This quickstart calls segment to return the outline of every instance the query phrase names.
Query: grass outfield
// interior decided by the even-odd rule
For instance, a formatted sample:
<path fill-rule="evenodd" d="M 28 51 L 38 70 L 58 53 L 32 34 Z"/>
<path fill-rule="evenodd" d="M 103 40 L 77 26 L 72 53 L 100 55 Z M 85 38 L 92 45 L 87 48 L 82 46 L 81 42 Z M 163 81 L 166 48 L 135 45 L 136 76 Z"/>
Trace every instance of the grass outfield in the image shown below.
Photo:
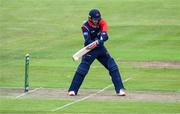
<path fill-rule="evenodd" d="M 165 104 L 161 102 L 157 103 L 151 102 L 133 102 L 129 101 L 125 102 L 117 101 L 84 101 L 68 107 L 62 110 L 54 112 L 50 111 L 55 107 L 63 105 L 69 102 L 69 101 L 62 100 L 64 101 L 58 100 L 39 100 L 29 99 L 23 100 L 25 99 L 19 100 L 12 100 L 3 99 L 2 102 L 0 109 L 3 114 L 22 114 L 20 113 L 29 114 L 117 114 L 121 113 L 132 114 L 143 114 L 148 112 L 150 114 L 179 114 L 180 109 L 176 106 L 180 104 L 178 103 L 171 103 Z M 16 103 L 16 105 L 11 105 L 9 104 L 13 104 Z M 6 104 L 8 103 L 9 105 Z"/>
<path fill-rule="evenodd" d="M 129 64 L 124 63 L 122 62 L 145 61 L 161 61 L 180 62 L 180 0 L 112 0 L 108 1 L 82 0 L 23 0 L 0 0 L 0 87 L 23 87 L 24 81 L 24 57 L 26 53 L 30 53 L 30 87 L 61 88 L 68 88 L 73 77 L 73 75 L 79 62 L 73 62 L 71 58 L 72 54 L 79 50 L 83 45 L 83 38 L 80 28 L 84 20 L 86 20 L 89 9 L 93 7 L 97 7 L 101 10 L 103 18 L 108 22 L 110 39 L 105 44 L 111 54 L 117 62 L 121 71 L 123 80 L 129 77 L 132 79 L 125 83 L 127 90 L 134 91 L 157 92 L 155 91 L 166 92 L 173 92 L 180 93 L 180 88 L 179 84 L 180 80 L 180 68 L 147 68 L 135 67 Z M 73 101 L 62 100 L 32 99 L 22 99 L 0 98 L 0 113 L 10 114 L 13 113 L 21 114 L 32 113 L 41 113 L 54 114 L 63 113 L 72 114 L 76 113 L 83 114 L 85 113 L 90 114 L 96 113 L 100 114 L 123 113 L 148 113 L 159 114 L 163 113 L 167 114 L 174 113 L 180 113 L 179 106 L 180 105 L 179 101 L 175 102 L 157 102 L 129 101 L 125 102 L 119 101 L 84 101 L 68 107 L 66 109 L 55 112 L 50 112 L 51 109 Z M 107 72 L 96 60 L 86 78 L 81 88 L 100 89 L 105 87 L 111 83 Z"/>

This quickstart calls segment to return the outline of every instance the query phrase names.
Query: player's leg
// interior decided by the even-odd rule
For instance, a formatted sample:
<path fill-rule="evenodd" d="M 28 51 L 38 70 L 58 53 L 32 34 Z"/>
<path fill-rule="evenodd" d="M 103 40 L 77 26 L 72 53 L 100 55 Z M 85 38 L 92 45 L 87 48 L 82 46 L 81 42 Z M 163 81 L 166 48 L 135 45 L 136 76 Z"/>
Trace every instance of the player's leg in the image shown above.
<path fill-rule="evenodd" d="M 113 58 L 109 58 L 111 59 L 108 59 L 108 66 L 109 74 L 111 75 L 113 83 L 114 84 L 117 95 L 124 96 L 125 96 L 124 87 L 124 85 L 123 85 L 120 73 L 118 67 Z"/>
<path fill-rule="evenodd" d="M 107 69 L 109 70 L 109 73 L 110 75 L 115 88 L 115 90 L 117 94 L 117 95 L 121 95 L 124 96 L 125 94 L 125 92 L 123 90 L 124 88 L 121 77 L 118 67 L 114 60 L 109 54 L 105 48 L 104 52 L 105 50 L 104 54 L 101 54 L 101 55 L 97 57 L 98 61 Z"/>
<path fill-rule="evenodd" d="M 89 53 L 84 56 L 83 57 L 81 62 L 78 67 L 76 71 L 73 79 L 71 83 L 70 87 L 68 91 L 69 91 L 69 95 L 72 96 L 76 95 L 77 94 L 80 87 L 85 77 L 89 70 L 90 66 L 95 59 L 96 58 L 92 55 L 94 54 Z"/>

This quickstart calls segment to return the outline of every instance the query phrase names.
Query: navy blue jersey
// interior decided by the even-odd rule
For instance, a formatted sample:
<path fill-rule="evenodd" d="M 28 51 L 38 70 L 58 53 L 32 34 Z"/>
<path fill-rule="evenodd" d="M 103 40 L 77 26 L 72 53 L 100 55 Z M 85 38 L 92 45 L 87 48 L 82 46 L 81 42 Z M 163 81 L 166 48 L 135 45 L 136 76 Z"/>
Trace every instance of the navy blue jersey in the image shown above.
<path fill-rule="evenodd" d="M 96 40 L 100 40 L 100 39 L 104 41 L 106 41 L 108 39 L 107 30 L 107 26 L 106 22 L 102 19 L 101 19 L 98 26 L 93 25 L 91 21 L 89 20 L 83 24 L 81 28 L 82 28 L 82 30 L 85 42 L 84 43 L 85 46 L 91 43 Z"/>

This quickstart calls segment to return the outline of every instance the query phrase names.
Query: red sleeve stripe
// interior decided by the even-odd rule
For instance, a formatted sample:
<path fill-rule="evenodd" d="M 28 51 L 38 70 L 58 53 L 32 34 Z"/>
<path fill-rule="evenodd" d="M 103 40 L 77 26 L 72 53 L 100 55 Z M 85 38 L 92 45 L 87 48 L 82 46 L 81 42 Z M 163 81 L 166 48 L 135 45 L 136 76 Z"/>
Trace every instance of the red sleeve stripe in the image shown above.
<path fill-rule="evenodd" d="M 89 32 L 88 26 L 87 28 L 84 24 L 82 27 L 86 28 L 88 31 Z"/>
<path fill-rule="evenodd" d="M 100 26 L 101 32 L 107 32 L 108 31 L 108 27 L 106 21 L 102 19 L 100 21 Z"/>

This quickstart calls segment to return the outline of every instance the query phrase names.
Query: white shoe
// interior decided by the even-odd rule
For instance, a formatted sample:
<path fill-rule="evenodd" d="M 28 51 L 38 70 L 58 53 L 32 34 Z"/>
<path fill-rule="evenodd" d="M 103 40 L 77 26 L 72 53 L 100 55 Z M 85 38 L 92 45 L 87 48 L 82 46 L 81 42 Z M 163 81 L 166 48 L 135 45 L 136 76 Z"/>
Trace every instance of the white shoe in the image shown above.
<path fill-rule="evenodd" d="M 68 94 L 68 96 L 75 96 L 76 95 L 74 91 L 69 91 Z"/>
<path fill-rule="evenodd" d="M 121 96 L 126 96 L 126 94 L 124 90 L 125 89 L 120 89 L 119 93 L 116 95 Z"/>

